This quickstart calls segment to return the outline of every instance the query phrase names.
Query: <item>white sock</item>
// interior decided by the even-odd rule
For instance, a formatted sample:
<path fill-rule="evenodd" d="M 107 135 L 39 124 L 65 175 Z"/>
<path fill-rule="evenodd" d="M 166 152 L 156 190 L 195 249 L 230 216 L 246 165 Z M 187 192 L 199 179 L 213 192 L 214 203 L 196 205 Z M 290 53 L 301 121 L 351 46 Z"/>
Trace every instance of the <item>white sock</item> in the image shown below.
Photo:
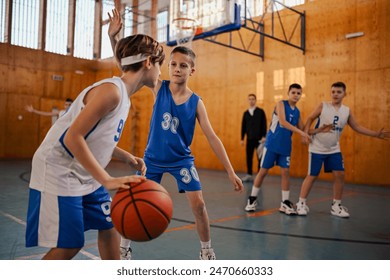
<path fill-rule="evenodd" d="M 260 188 L 258 188 L 253 185 L 252 187 L 251 196 L 256 197 L 257 197 L 259 192 Z"/>
<path fill-rule="evenodd" d="M 211 240 L 210 240 L 206 242 L 200 241 L 201 245 L 202 250 L 203 249 L 207 249 L 211 248 Z"/>
<path fill-rule="evenodd" d="M 333 204 L 331 205 L 341 205 L 341 200 L 339 200 L 333 199 Z"/>
<path fill-rule="evenodd" d="M 127 239 L 124 239 L 122 236 L 121 238 L 120 247 L 127 248 L 129 248 L 131 243 L 131 240 Z"/>
<path fill-rule="evenodd" d="M 282 202 L 286 200 L 289 200 L 289 197 L 290 191 L 286 191 L 282 190 Z"/>
<path fill-rule="evenodd" d="M 303 198 L 299 197 L 299 199 L 298 203 L 302 204 L 306 204 L 306 198 Z"/>

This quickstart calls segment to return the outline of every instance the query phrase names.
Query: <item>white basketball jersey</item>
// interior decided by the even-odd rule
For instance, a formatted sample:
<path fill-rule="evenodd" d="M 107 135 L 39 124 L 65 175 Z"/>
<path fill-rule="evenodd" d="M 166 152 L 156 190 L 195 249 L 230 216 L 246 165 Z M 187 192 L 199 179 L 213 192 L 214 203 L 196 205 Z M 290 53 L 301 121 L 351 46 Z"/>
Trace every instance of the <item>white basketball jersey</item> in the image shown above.
<path fill-rule="evenodd" d="M 309 152 L 321 154 L 330 154 L 340 152 L 340 148 L 339 141 L 341 133 L 343 129 L 348 122 L 349 116 L 350 111 L 348 107 L 344 105 L 337 109 L 329 102 L 323 102 L 323 107 L 317 123 L 316 128 L 323 126 L 325 124 L 334 124 L 335 129 L 328 132 L 318 133 L 312 136 L 312 141 L 309 146 Z"/>
<path fill-rule="evenodd" d="M 71 153 L 64 144 L 63 140 L 68 129 L 72 123 L 77 117 L 85 105 L 83 101 L 86 94 L 93 88 L 104 83 L 113 83 L 119 88 L 121 95 L 121 101 L 115 109 L 101 119 L 85 137 L 86 142 L 93 155 L 102 167 L 105 168 L 111 160 L 113 151 L 118 142 L 130 109 L 130 102 L 125 85 L 119 77 L 112 77 L 98 82 L 84 89 L 72 104 L 67 113 L 57 120 L 51 128 L 40 146 L 33 156 L 32 169 L 30 184 L 30 188 L 62 196 L 81 196 L 91 193 L 101 186 L 78 161 Z"/>

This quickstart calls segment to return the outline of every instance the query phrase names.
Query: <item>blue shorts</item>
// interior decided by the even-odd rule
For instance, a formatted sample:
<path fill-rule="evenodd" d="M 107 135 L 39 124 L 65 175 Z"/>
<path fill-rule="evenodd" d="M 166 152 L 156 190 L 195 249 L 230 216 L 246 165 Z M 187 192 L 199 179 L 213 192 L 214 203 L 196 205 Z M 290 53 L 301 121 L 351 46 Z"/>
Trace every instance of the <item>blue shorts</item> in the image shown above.
<path fill-rule="evenodd" d="M 147 167 L 146 178 L 154 181 L 160 183 L 164 173 L 168 173 L 172 175 L 176 179 L 178 186 L 178 192 L 183 193 L 189 191 L 198 191 L 202 189 L 199 178 L 198 172 L 193 164 L 184 164 L 180 166 L 176 167 L 163 167 L 152 164 L 149 160 L 145 159 L 144 160 Z"/>
<path fill-rule="evenodd" d="M 74 197 L 68 196 L 60 196 L 38 191 L 34 189 L 30 189 L 29 202 L 27 218 L 26 241 L 26 247 L 39 246 L 53 248 L 82 248 L 84 245 L 84 232 L 90 229 L 103 230 L 110 229 L 114 226 L 111 221 L 110 213 L 111 197 L 104 187 L 101 187 L 92 193 L 84 196 L 78 196 Z"/>
<path fill-rule="evenodd" d="M 261 168 L 269 169 L 275 166 L 276 165 L 280 166 L 282 168 L 289 168 L 290 166 L 290 155 L 286 156 L 287 155 L 282 155 L 269 150 L 265 147 L 264 147 L 262 160 L 261 161 Z"/>
<path fill-rule="evenodd" d="M 319 154 L 309 152 L 309 166 L 308 175 L 313 176 L 318 176 L 321 170 L 322 166 L 323 163 L 324 167 L 324 171 L 328 173 L 328 172 L 337 171 L 344 171 L 344 165 L 342 155 L 340 152 L 332 154 Z"/>

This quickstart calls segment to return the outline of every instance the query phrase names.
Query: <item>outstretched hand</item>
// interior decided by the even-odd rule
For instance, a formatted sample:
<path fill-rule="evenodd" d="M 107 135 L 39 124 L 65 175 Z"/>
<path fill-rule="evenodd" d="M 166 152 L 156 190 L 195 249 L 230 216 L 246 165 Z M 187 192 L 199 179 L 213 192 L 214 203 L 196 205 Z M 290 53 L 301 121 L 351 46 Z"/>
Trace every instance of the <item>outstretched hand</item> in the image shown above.
<path fill-rule="evenodd" d="M 141 158 L 130 155 L 130 159 L 128 160 L 128 164 L 134 168 L 141 173 L 142 176 L 145 176 L 147 168 L 146 167 L 144 160 Z"/>
<path fill-rule="evenodd" d="M 139 183 L 144 181 L 147 179 L 143 176 L 135 175 L 132 175 L 128 176 L 114 178 L 111 178 L 105 182 L 103 183 L 104 187 L 108 190 L 117 190 L 121 188 L 128 189 L 130 188 L 130 183 Z"/>
<path fill-rule="evenodd" d="M 387 140 L 387 138 L 390 138 L 390 131 L 384 131 L 384 128 L 382 128 L 378 133 L 377 137 L 381 139 Z"/>
<path fill-rule="evenodd" d="M 25 108 L 25 110 L 31 113 L 35 110 L 34 109 L 32 105 L 26 105 Z"/>
<path fill-rule="evenodd" d="M 305 132 L 302 131 L 301 135 L 302 143 L 306 144 L 310 144 L 312 139 L 311 140 L 311 136 Z"/>
<path fill-rule="evenodd" d="M 108 12 L 109 20 L 108 34 L 110 38 L 114 37 L 118 34 L 122 27 L 122 19 L 118 10 L 117 9 L 113 9 L 112 12 L 112 17 Z"/>

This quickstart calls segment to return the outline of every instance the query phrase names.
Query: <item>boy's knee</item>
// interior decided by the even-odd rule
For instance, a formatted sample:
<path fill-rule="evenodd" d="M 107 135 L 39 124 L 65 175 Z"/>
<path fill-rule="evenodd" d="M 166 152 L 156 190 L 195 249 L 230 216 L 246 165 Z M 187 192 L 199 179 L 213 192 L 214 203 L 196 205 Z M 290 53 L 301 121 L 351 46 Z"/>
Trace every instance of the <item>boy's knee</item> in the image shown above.
<path fill-rule="evenodd" d="M 200 201 L 200 202 L 196 204 L 193 208 L 193 212 L 195 216 L 200 217 L 201 217 L 206 213 L 206 209 L 205 204 L 203 201 Z"/>

